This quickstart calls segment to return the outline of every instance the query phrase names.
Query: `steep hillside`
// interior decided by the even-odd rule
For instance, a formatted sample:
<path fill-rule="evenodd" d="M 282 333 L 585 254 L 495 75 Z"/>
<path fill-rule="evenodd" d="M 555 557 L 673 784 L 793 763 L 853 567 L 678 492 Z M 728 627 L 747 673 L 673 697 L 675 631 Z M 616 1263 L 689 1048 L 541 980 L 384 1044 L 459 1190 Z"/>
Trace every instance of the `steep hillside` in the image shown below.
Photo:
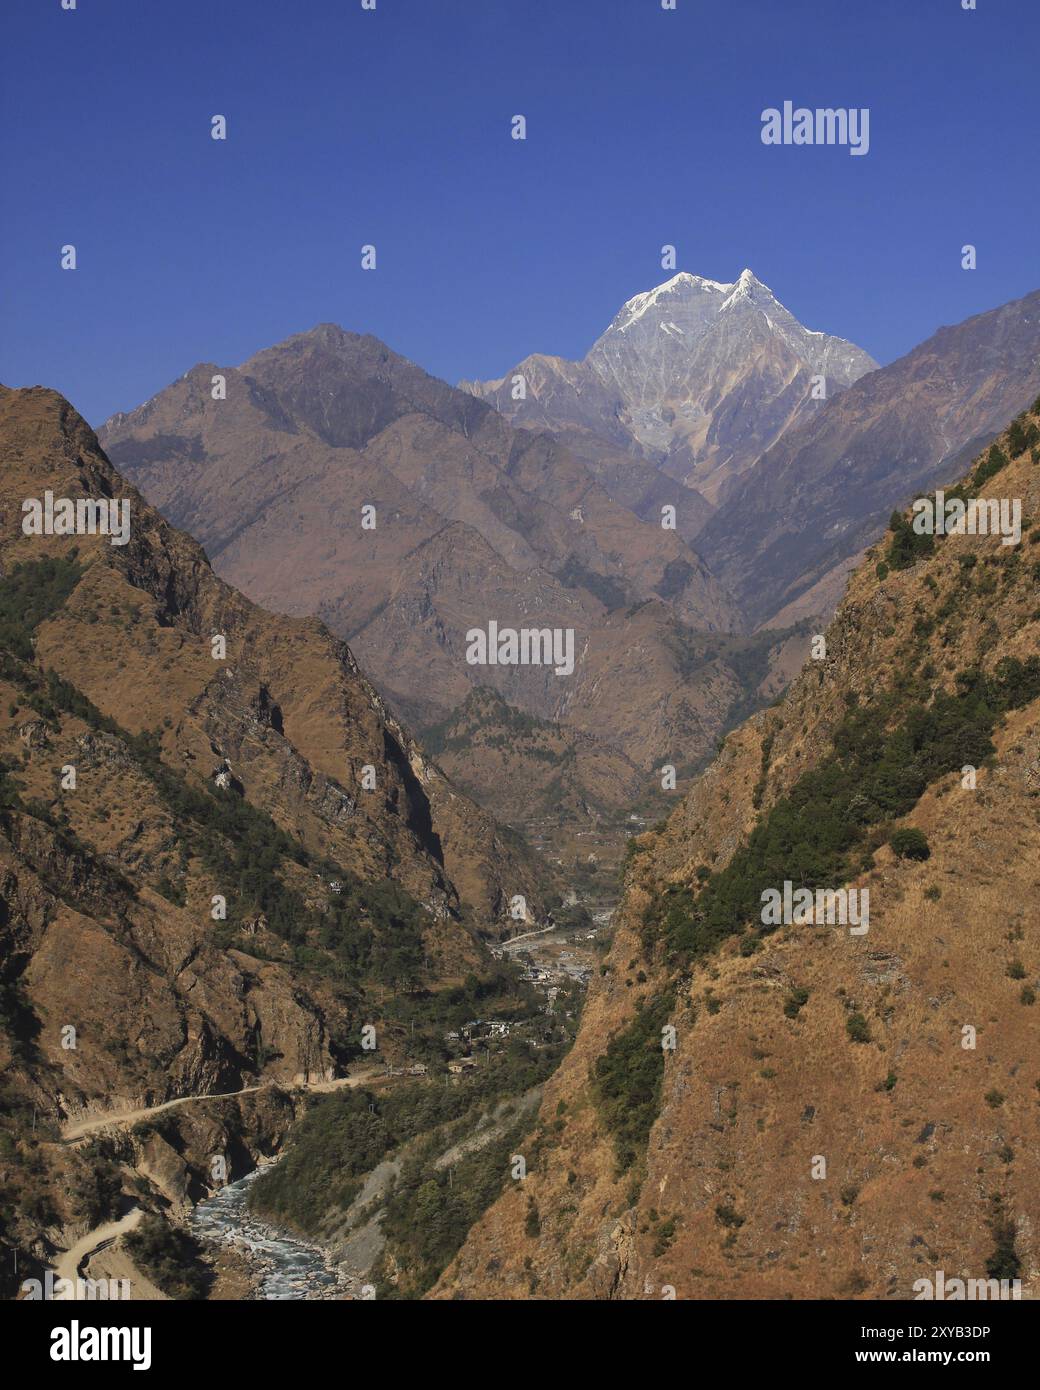
<path fill-rule="evenodd" d="M 486 1298 L 694 1298 L 910 1298 L 920 1277 L 1018 1278 L 1036 1295 L 1040 1174 L 1036 1142 L 1040 1081 L 1040 964 L 1035 937 L 1040 838 L 1040 400 L 948 496 L 1022 499 L 1023 537 L 1013 546 L 992 535 L 918 536 L 901 515 L 853 578 L 818 659 L 809 661 L 783 701 L 741 726 L 661 830 L 635 841 L 615 939 L 588 1001 L 575 1047 L 545 1091 L 537 1126 L 518 1147 L 529 1167 L 473 1230 L 434 1296 Z M 763 905 L 785 886 L 868 891 L 867 933 L 791 916 L 785 926 L 763 925 Z"/>
<path fill-rule="evenodd" d="M 387 712 L 344 644 L 319 624 L 266 614 L 215 576 L 198 544 L 171 527 L 114 471 L 84 421 L 54 391 L 0 389 L 0 1038 L 5 1118 L 0 1138 L 0 1186 L 8 1239 L 29 1259 L 64 1246 L 62 1227 L 91 1213 L 63 1200 L 79 1159 L 50 1142 L 72 1113 L 134 1109 L 176 1097 L 333 1076 L 362 1054 L 361 1027 L 378 1024 L 381 1057 L 398 1057 L 421 1040 L 425 1004 L 447 991 L 515 992 L 480 940 L 515 928 L 509 902 L 521 892 L 533 913 L 544 911 L 545 868 L 454 787 Z M 60 516 L 65 498 L 70 508 L 111 500 L 128 529 L 114 539 L 102 534 L 26 534 L 34 502 Z M 88 1156 L 75 1182 L 95 1181 Z"/>
<path fill-rule="evenodd" d="M 813 614 L 829 615 L 839 598 L 845 575 L 865 547 L 876 540 L 892 507 L 963 472 L 971 457 L 1040 391 L 1040 296 L 1038 292 L 938 332 L 904 357 L 858 381 L 799 428 L 791 430 L 756 463 L 698 537 L 697 544 L 718 577 L 732 589 L 753 621 L 777 626 Z"/>
<path fill-rule="evenodd" d="M 456 674 L 463 664 L 463 644 L 446 640 L 439 657 L 446 682 L 460 703 L 446 716 L 426 725 L 424 731 L 439 748 L 445 736 L 444 767 L 498 816 L 519 827 L 541 819 L 595 818 L 630 807 L 659 788 L 662 765 L 672 764 L 683 781 L 710 756 L 721 735 L 751 709 L 775 697 L 798 668 L 808 648 L 808 630 L 804 624 L 744 637 L 696 632 L 677 622 L 662 603 L 647 602 L 603 616 L 599 628 L 589 633 L 571 677 L 561 681 L 545 675 L 537 698 L 523 701 L 516 669 L 480 668 L 498 699 L 494 710 L 474 699 Z M 402 664 L 415 659 L 423 618 L 415 612 L 412 642 L 393 648 Z M 494 732 L 473 715 L 479 708 L 501 726 Z M 551 747 L 563 762 L 554 770 L 544 758 Z"/>

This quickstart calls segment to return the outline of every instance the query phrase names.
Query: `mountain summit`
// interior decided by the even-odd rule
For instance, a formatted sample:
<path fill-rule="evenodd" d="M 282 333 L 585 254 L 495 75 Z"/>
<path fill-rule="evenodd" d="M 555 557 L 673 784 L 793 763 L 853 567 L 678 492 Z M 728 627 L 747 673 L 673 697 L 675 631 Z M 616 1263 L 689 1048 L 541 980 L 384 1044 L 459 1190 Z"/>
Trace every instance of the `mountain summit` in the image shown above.
<path fill-rule="evenodd" d="M 738 478 L 792 423 L 810 417 L 822 402 L 877 366 L 870 356 L 848 341 L 806 328 L 748 268 L 728 284 L 683 272 L 626 302 L 580 363 L 534 354 L 498 381 L 460 383 L 464 389 L 486 400 L 516 423 L 548 427 L 564 434 L 588 437 L 639 454 L 716 504 Z M 514 400 L 517 376 L 524 378 L 524 399 Z"/>

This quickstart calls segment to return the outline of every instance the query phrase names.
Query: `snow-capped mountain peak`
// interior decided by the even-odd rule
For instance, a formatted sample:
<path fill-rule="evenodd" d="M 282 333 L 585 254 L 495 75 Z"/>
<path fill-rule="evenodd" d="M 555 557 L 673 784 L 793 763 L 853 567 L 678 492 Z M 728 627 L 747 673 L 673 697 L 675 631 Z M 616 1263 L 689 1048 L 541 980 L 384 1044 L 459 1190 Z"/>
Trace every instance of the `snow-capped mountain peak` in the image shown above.
<path fill-rule="evenodd" d="M 683 271 L 626 301 L 580 363 L 557 363 L 550 372 L 520 364 L 530 393 L 519 407 L 509 399 L 504 381 L 465 384 L 467 389 L 492 401 L 506 416 L 554 428 L 579 428 L 618 443 L 621 439 L 713 500 L 794 422 L 814 412 L 822 402 L 877 366 L 865 352 L 846 340 L 805 328 L 747 266 L 733 282 L 723 282 Z"/>

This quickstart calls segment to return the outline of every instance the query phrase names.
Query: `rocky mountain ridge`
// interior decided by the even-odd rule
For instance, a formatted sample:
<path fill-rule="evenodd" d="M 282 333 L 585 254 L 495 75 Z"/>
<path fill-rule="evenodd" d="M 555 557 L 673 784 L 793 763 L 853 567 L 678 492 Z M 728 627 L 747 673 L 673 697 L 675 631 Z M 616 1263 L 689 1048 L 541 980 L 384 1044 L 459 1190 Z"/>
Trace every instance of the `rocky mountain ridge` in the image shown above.
<path fill-rule="evenodd" d="M 618 810 L 635 787 L 614 775 L 602 782 L 597 765 L 631 768 L 647 783 L 654 763 L 682 743 L 691 759 L 706 755 L 746 690 L 725 648 L 741 617 L 676 529 L 642 519 L 609 497 L 582 462 L 549 435 L 513 429 L 490 407 L 435 380 L 373 339 L 325 325 L 263 352 L 238 368 L 199 365 L 136 412 L 112 419 L 100 433 L 114 460 L 170 519 L 195 533 L 221 574 L 261 603 L 295 614 L 316 613 L 350 644 L 391 706 L 420 731 L 452 720 L 475 688 L 492 687 L 517 714 L 560 724 L 578 752 L 577 800 L 591 806 L 606 791 Z M 470 664 L 468 634 L 492 621 L 501 626 L 573 633 L 575 669 L 563 678 L 544 665 Z M 523 769 L 515 756 L 502 767 L 503 779 L 524 783 Z M 787 631 L 763 641 L 766 653 L 796 640 Z M 499 809 L 504 800 L 489 786 L 485 803 Z"/>
<path fill-rule="evenodd" d="M 839 599 L 851 566 L 880 533 L 892 508 L 960 473 L 974 455 L 1040 392 L 1040 293 L 1036 293 L 940 330 L 905 356 L 853 384 L 811 419 L 790 431 L 762 455 L 696 539 L 714 571 L 736 594 L 752 623 L 782 625 L 813 613 L 830 614 Z"/>

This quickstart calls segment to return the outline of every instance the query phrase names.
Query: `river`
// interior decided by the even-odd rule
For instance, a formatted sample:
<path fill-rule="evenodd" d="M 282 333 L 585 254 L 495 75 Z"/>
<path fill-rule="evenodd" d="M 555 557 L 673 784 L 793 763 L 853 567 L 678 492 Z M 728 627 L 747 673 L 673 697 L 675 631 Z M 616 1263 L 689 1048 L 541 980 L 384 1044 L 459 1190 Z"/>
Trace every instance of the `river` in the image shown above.
<path fill-rule="evenodd" d="M 256 1300 L 329 1300 L 343 1297 L 347 1290 L 323 1251 L 318 1247 L 280 1231 L 255 1218 L 248 1210 L 247 1201 L 250 1187 L 264 1169 L 259 1167 L 197 1205 L 189 1218 L 190 1231 L 204 1244 L 224 1246 L 244 1257 L 257 1281 Z"/>

